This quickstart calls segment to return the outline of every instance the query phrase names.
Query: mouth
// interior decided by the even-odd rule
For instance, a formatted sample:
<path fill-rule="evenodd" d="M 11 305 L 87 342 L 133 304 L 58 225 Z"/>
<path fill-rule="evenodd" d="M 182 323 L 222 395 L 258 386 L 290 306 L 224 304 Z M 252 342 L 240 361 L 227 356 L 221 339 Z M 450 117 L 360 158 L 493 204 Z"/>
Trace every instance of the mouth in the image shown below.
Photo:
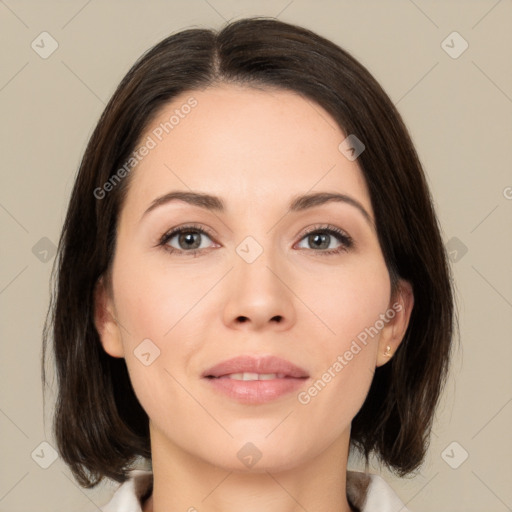
<path fill-rule="evenodd" d="M 236 373 L 228 374 L 217 377 L 210 375 L 205 378 L 214 379 L 229 379 L 243 381 L 268 380 L 290 378 L 296 378 L 290 376 L 283 373 L 258 373 L 244 372 L 242 373 Z M 305 376 L 300 378 L 306 378 Z"/>
<path fill-rule="evenodd" d="M 204 371 L 201 376 L 208 378 L 219 378 L 228 376 L 236 380 L 269 380 L 277 378 L 308 378 L 309 376 L 306 370 L 296 365 L 285 359 L 274 356 L 266 356 L 244 355 L 239 356 L 223 361 Z"/>
<path fill-rule="evenodd" d="M 306 370 L 284 359 L 273 356 L 265 356 L 261 357 L 248 355 L 234 358 L 220 363 L 203 372 L 202 377 L 214 390 L 233 400 L 245 404 L 261 404 L 276 400 L 297 390 L 303 386 L 305 381 L 309 379 L 309 375 Z"/>

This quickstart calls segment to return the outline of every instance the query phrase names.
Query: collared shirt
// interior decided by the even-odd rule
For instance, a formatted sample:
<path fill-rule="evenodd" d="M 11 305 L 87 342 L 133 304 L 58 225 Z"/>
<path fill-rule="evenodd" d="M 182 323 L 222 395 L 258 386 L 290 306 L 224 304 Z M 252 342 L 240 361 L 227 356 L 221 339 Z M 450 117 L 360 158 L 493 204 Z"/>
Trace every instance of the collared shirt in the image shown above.
<path fill-rule="evenodd" d="M 397 495 L 380 475 L 351 471 L 347 471 L 347 483 L 346 488 L 347 498 L 351 506 L 362 512 L 410 512 L 405 506 Z M 146 470 L 132 470 L 129 474 L 129 479 L 119 486 L 109 502 L 101 508 L 101 512 L 143 512 L 141 500 L 148 492 L 152 486 L 153 480 L 153 472 Z"/>

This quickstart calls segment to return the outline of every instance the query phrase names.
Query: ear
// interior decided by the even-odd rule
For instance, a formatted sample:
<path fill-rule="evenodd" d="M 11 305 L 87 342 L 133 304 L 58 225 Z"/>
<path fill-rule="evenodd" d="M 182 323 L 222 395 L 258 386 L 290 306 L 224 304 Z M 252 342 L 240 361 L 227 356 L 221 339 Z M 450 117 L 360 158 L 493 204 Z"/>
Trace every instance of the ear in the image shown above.
<path fill-rule="evenodd" d="M 116 318 L 113 297 L 105 282 L 104 276 L 101 276 L 97 281 L 94 292 L 94 322 L 104 349 L 109 355 L 119 358 L 124 357 L 124 351 L 122 343 L 120 328 Z"/>
<path fill-rule="evenodd" d="M 379 338 L 379 344 L 376 362 L 376 367 L 381 366 L 388 362 L 394 354 L 402 341 L 408 326 L 414 303 L 414 296 L 412 286 L 408 281 L 400 280 L 397 296 L 392 298 L 385 316 L 387 320 Z"/>

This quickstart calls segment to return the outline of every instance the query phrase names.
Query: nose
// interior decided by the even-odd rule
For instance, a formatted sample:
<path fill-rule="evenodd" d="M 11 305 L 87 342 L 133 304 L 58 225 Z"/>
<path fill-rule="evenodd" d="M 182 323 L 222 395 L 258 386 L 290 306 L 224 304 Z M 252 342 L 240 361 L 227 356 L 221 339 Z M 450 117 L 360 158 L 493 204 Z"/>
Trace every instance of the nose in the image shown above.
<path fill-rule="evenodd" d="M 252 264 L 245 261 L 236 254 L 234 269 L 229 273 L 229 282 L 226 288 L 226 299 L 224 307 L 224 323 L 231 328 L 249 330 L 260 330 L 271 329 L 280 331 L 290 329 L 296 320 L 295 316 L 294 295 L 292 290 L 293 284 L 289 282 L 291 278 L 286 270 L 285 261 L 278 262 L 276 258 L 271 258 L 268 251 L 264 251 Z"/>

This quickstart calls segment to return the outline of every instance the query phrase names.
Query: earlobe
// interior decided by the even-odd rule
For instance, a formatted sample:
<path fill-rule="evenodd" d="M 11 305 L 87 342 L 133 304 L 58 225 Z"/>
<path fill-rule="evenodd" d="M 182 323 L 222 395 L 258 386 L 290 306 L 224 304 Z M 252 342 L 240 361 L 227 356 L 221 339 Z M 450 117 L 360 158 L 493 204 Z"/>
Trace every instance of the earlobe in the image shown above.
<path fill-rule="evenodd" d="M 381 366 L 388 362 L 393 356 L 403 339 L 408 326 L 411 314 L 414 304 L 414 295 L 412 285 L 407 281 L 401 280 L 399 284 L 399 291 L 395 300 L 390 303 L 386 317 L 388 318 L 392 316 L 382 330 L 379 342 L 378 351 L 376 359 L 376 367 Z"/>
<path fill-rule="evenodd" d="M 94 323 L 104 350 L 113 357 L 119 358 L 124 357 L 124 353 L 119 325 L 116 319 L 113 300 L 105 284 L 103 275 L 97 281 L 94 292 Z"/>

